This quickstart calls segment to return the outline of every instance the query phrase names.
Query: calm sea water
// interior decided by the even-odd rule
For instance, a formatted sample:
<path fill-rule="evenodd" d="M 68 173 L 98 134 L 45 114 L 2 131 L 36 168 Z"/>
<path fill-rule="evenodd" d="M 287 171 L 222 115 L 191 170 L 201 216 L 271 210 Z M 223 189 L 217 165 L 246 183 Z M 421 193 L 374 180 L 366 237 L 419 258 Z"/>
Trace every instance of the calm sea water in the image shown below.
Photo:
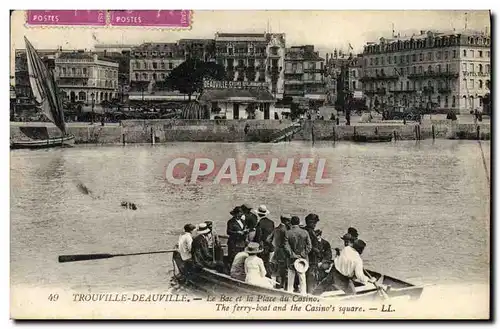
<path fill-rule="evenodd" d="M 477 141 L 434 141 L 385 143 L 368 145 L 344 143 L 316 143 L 313 148 L 310 143 L 268 144 L 215 144 L 177 143 L 162 145 L 83 147 L 34 151 L 11 150 L 11 281 L 12 285 L 80 289 L 90 287 L 101 290 L 164 288 L 168 286 L 172 268 L 171 257 L 165 254 L 113 258 L 104 260 L 59 264 L 57 255 L 85 253 L 123 253 L 172 249 L 185 222 L 197 223 L 207 220 L 214 221 L 216 229 L 223 234 L 231 208 L 244 202 L 254 205 L 266 204 L 271 211 L 271 217 L 278 222 L 280 213 L 285 212 L 303 217 L 311 211 L 320 215 L 319 227 L 332 246 L 341 245 L 340 237 L 350 225 L 356 227 L 367 244 L 363 257 L 368 267 L 414 283 L 437 284 L 468 282 L 487 284 L 489 279 L 489 176 L 490 142 L 481 142 L 489 173 L 484 170 L 481 152 Z M 255 183 L 244 185 L 214 185 L 207 182 L 194 185 L 171 185 L 165 179 L 165 167 L 173 157 L 196 154 L 210 157 L 220 163 L 230 157 L 243 160 L 252 155 L 270 155 L 281 158 L 310 155 L 327 159 L 327 174 L 334 183 L 325 187 L 290 185 L 270 185 Z M 125 210 L 119 205 L 123 200 L 137 203 L 138 211 Z M 76 187 L 79 181 L 88 187 L 95 197 L 83 194 Z"/>

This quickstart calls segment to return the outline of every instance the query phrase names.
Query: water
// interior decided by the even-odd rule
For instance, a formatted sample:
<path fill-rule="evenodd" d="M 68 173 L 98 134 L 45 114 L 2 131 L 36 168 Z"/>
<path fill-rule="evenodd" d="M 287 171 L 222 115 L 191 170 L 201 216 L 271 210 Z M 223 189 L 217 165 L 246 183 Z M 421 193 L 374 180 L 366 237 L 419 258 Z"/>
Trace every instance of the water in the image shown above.
<path fill-rule="evenodd" d="M 271 217 L 277 221 L 282 211 L 302 217 L 313 211 L 321 217 L 318 226 L 333 246 L 341 246 L 340 237 L 350 225 L 356 227 L 367 244 L 363 257 L 368 267 L 411 282 L 427 284 L 453 284 L 467 282 L 489 284 L 489 188 L 479 146 L 476 141 L 416 141 L 364 145 L 345 143 L 317 143 L 312 149 L 310 143 L 271 144 L 215 144 L 179 143 L 160 145 L 85 147 L 31 151 L 19 150 L 11 151 L 11 282 L 13 286 L 105 290 L 164 289 L 169 286 L 172 264 L 169 254 L 121 257 L 103 260 L 59 264 L 57 255 L 85 253 L 123 253 L 172 249 L 184 224 L 213 220 L 218 231 L 224 233 L 230 210 L 244 201 L 255 206 L 265 203 L 272 212 Z M 282 158 L 303 155 L 312 155 L 327 159 L 327 171 L 334 183 L 328 186 L 266 185 L 255 183 L 244 185 L 215 185 L 207 183 L 183 186 L 168 184 L 165 179 L 165 167 L 173 157 L 187 154 L 208 156 L 220 163 L 229 157 L 236 157 L 239 161 L 251 155 L 271 155 Z M 125 210 L 119 205 L 123 201 L 135 202 L 139 208 L 135 211 Z M 93 192 L 94 198 L 82 193 L 76 187 L 80 181 Z M 482 142 L 485 157 L 489 167 L 490 155 L 490 142 Z"/>

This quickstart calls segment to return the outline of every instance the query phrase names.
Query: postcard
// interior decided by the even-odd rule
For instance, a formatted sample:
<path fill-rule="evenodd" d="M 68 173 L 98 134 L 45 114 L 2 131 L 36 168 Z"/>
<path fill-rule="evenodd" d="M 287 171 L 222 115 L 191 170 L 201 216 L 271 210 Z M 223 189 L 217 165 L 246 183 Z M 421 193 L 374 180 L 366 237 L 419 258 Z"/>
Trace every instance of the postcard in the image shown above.
<path fill-rule="evenodd" d="M 291 11 L 103 10 L 15 10 L 11 12 L 10 67 L 10 314 L 12 319 L 314 319 L 337 320 L 364 319 L 490 319 L 490 260 L 491 36 L 489 11 Z"/>

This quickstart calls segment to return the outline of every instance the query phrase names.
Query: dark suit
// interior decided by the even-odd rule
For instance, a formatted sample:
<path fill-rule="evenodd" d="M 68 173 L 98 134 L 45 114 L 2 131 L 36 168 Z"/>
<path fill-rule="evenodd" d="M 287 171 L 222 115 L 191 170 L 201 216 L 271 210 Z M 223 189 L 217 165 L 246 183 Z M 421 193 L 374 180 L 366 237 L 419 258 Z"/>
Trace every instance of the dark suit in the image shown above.
<path fill-rule="evenodd" d="M 213 260 L 213 255 L 208 245 L 208 242 L 206 238 L 202 233 L 194 238 L 191 247 L 191 251 L 193 258 L 194 265 L 199 268 L 200 267 L 215 268 L 215 263 Z"/>
<path fill-rule="evenodd" d="M 322 268 L 318 268 L 317 280 L 320 282 L 327 276 L 325 269 L 329 267 L 332 262 L 333 257 L 332 255 L 332 251 L 330 243 L 327 240 L 323 239 L 319 241 L 320 249 L 320 253 L 319 262 L 323 263 Z"/>
<path fill-rule="evenodd" d="M 308 256 L 312 248 L 311 240 L 307 231 L 297 225 L 293 225 L 291 229 L 286 232 L 285 237 L 285 245 L 288 252 L 290 256 L 290 261 L 288 273 L 288 280 L 287 289 L 289 292 L 293 292 L 294 280 L 295 275 L 297 275 L 299 279 L 299 289 L 300 293 L 305 294 L 307 291 L 307 285 L 306 274 L 302 274 L 295 271 L 294 265 L 293 265 L 296 259 L 301 258 L 308 260 Z"/>
<path fill-rule="evenodd" d="M 246 227 L 250 228 L 254 228 L 257 226 L 258 220 L 257 215 L 251 212 L 246 212 L 248 213 L 244 213 L 245 217 L 245 223 Z"/>
<path fill-rule="evenodd" d="M 267 238 L 271 241 L 274 249 L 274 255 L 271 261 L 275 267 L 273 272 L 276 276 L 280 283 L 284 286 L 286 286 L 287 276 L 287 269 L 289 265 L 290 257 L 287 251 L 285 244 L 285 237 L 287 230 L 286 226 L 281 222 L 274 230 L 271 236 Z"/>
<path fill-rule="evenodd" d="M 243 226 L 239 224 L 235 217 L 232 217 L 227 223 L 227 227 L 228 243 L 227 241 L 228 249 L 228 262 L 229 266 L 231 265 L 233 260 L 235 256 L 238 252 L 243 251 L 246 245 L 246 235 L 243 231 L 246 227 L 244 222 L 242 221 Z"/>
<path fill-rule="evenodd" d="M 262 217 L 259 221 L 256 228 L 256 233 L 254 241 L 259 243 L 264 251 L 258 255 L 263 261 L 267 272 L 266 276 L 271 277 L 270 258 L 270 254 L 273 250 L 272 243 L 267 242 L 267 238 L 273 233 L 275 227 L 274 222 L 266 217 Z"/>
<path fill-rule="evenodd" d="M 307 282 L 307 292 L 310 293 L 317 283 L 316 277 L 317 277 L 318 264 L 320 257 L 320 247 L 319 242 L 313 228 L 307 227 L 307 225 L 304 229 L 309 235 L 311 242 L 312 248 L 308 255 L 309 259 L 309 268 L 306 274 Z"/>

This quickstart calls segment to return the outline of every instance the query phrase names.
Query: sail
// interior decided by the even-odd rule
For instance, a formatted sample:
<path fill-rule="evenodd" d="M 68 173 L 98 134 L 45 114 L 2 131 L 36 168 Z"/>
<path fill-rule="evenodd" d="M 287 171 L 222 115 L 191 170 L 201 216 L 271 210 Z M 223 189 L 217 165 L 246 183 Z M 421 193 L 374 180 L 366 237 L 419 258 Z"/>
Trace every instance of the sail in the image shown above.
<path fill-rule="evenodd" d="M 47 68 L 33 46 L 25 36 L 26 51 L 27 55 L 29 78 L 33 94 L 38 105 L 43 111 L 50 121 L 54 123 L 64 134 L 66 133 L 64 117 L 62 105 L 62 101 L 59 90 L 55 82 L 54 76 Z"/>

